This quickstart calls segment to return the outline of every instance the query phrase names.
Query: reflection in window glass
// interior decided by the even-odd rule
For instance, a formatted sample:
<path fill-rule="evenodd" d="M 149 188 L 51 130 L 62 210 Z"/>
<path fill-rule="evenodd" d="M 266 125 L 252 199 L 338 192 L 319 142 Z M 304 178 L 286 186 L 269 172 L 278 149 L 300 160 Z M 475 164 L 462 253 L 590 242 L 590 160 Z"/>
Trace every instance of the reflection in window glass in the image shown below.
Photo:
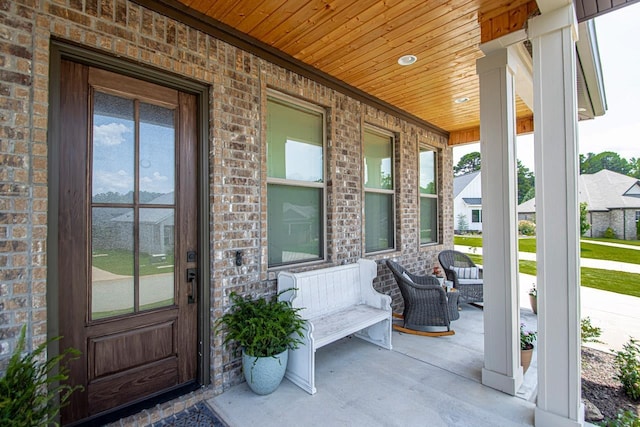
<path fill-rule="evenodd" d="M 423 197 L 420 200 L 420 240 L 421 244 L 432 243 L 437 242 L 437 199 L 433 198 Z"/>
<path fill-rule="evenodd" d="M 134 312 L 134 234 L 133 209 L 127 208 L 92 208 L 92 229 L 91 244 L 92 256 L 91 311 L 93 320 Z"/>
<path fill-rule="evenodd" d="M 393 145 L 394 139 L 391 135 L 375 131 L 371 129 L 365 129 L 364 136 L 364 175 L 365 197 L 365 249 L 366 253 L 393 249 L 395 245 L 395 224 L 393 164 Z"/>
<path fill-rule="evenodd" d="M 365 187 L 369 188 L 386 189 L 393 189 L 392 150 L 393 148 L 390 136 L 380 134 L 369 130 L 365 130 L 365 144 L 364 148 L 365 156 Z"/>
<path fill-rule="evenodd" d="M 323 259 L 322 212 L 322 189 L 269 184 L 267 197 L 269 205 L 268 214 L 269 265 L 273 266 L 291 263 Z"/>
<path fill-rule="evenodd" d="M 420 206 L 420 244 L 438 243 L 438 204 L 437 173 L 437 153 L 432 149 L 425 147 L 420 148 L 419 162 L 420 180 L 419 184 Z"/>
<path fill-rule="evenodd" d="M 324 259 L 324 115 L 320 109 L 310 105 L 306 107 L 274 97 L 269 97 L 267 104 L 267 167 L 268 179 L 267 194 L 268 252 L 268 266 L 274 266 L 320 260 Z"/>
<path fill-rule="evenodd" d="M 106 94 L 99 92 L 95 92 L 94 97 L 93 123 L 92 176 L 92 199 L 94 203 L 133 203 L 134 177 L 134 138 L 135 134 L 134 117 L 134 105 L 132 100 Z"/>
<path fill-rule="evenodd" d="M 393 195 L 368 192 L 365 195 L 366 222 L 365 223 L 365 246 L 366 252 L 373 252 L 390 249 L 394 249 L 393 206 Z"/>
<path fill-rule="evenodd" d="M 431 151 L 420 151 L 420 194 L 437 194 L 435 175 L 435 152 Z"/>
<path fill-rule="evenodd" d="M 267 167 L 268 177 L 313 182 L 323 182 L 323 145 L 324 119 L 322 113 L 314 111 L 274 98 L 269 98 L 267 105 L 268 114 L 267 119 Z"/>
<path fill-rule="evenodd" d="M 140 103 L 140 158 L 139 162 L 140 184 L 140 203 L 173 204 L 175 181 L 174 171 L 175 167 L 175 138 L 174 111 L 166 108 L 144 103 Z"/>
<path fill-rule="evenodd" d="M 140 209 L 139 228 L 140 253 L 139 258 L 140 276 L 139 280 L 140 294 L 140 310 L 150 309 L 172 305 L 174 301 L 174 243 L 175 239 L 174 224 L 174 209 L 146 208 Z"/>

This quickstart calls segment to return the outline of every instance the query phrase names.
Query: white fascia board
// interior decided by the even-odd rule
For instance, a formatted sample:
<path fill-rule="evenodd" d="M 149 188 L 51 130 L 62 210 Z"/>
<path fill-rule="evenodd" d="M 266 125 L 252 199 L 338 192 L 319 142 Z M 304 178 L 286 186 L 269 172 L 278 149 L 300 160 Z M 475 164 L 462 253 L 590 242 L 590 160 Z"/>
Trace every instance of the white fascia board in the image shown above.
<path fill-rule="evenodd" d="M 580 37 L 576 44 L 577 58 L 582 71 L 586 88 L 593 110 L 594 116 L 600 116 L 604 115 L 607 109 L 607 105 L 599 51 L 595 26 L 593 20 L 580 23 L 578 28 Z"/>

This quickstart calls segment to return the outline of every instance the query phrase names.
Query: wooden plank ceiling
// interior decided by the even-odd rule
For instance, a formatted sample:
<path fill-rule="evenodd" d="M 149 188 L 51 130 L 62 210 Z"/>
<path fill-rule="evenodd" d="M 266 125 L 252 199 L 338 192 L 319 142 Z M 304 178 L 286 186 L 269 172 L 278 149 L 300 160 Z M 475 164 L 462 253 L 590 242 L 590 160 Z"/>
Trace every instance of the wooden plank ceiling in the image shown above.
<path fill-rule="evenodd" d="M 536 4 L 528 0 L 456 0 L 440 1 L 404 0 L 179 0 L 184 6 L 228 26 L 379 99 L 453 134 L 457 133 L 460 142 L 465 142 L 479 126 L 479 89 L 475 66 L 476 60 L 484 55 L 478 48 L 481 41 L 481 25 L 494 36 L 500 36 L 522 25 Z M 409 53 L 419 58 L 414 65 L 402 67 L 398 63 L 398 58 Z M 530 117 L 532 113 L 522 102 L 517 101 L 518 118 Z M 468 98 L 467 102 L 455 103 L 460 98 Z"/>

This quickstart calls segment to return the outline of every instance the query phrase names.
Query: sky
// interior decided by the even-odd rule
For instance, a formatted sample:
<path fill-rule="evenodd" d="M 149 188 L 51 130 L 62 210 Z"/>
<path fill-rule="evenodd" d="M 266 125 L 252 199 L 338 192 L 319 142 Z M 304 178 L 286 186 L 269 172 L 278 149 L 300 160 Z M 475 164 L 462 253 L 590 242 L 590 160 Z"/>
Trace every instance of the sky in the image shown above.
<path fill-rule="evenodd" d="M 579 143 L 579 154 L 586 154 L 590 152 L 595 154 L 605 151 L 612 151 L 627 159 L 640 157 L 640 116 L 634 108 L 640 97 L 640 49 L 635 45 L 640 38 L 640 2 L 595 18 L 595 23 L 607 104 L 607 111 L 605 115 L 591 120 L 582 121 L 578 123 Z M 534 170 L 533 134 L 517 137 L 518 158 L 529 170 Z M 454 148 L 454 166 L 463 155 L 475 151 L 480 151 L 479 142 Z"/>

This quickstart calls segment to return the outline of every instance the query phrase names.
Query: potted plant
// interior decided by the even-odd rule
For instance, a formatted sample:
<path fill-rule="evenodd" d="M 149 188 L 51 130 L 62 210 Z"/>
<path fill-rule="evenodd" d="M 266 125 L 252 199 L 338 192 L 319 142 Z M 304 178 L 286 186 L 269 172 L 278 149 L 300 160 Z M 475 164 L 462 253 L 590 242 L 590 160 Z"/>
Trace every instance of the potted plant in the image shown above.
<path fill-rule="evenodd" d="M 436 277 L 439 281 L 441 286 L 444 285 L 445 279 L 445 278 L 441 271 L 440 267 L 436 265 L 436 266 L 433 267 L 432 271 L 432 275 Z"/>
<path fill-rule="evenodd" d="M 223 325 L 226 330 L 225 344 L 234 341 L 242 350 L 243 372 L 249 386 L 255 393 L 264 395 L 272 393 L 278 387 L 284 376 L 288 359 L 288 350 L 298 348 L 305 322 L 298 313 L 299 308 L 293 308 L 289 301 L 279 301 L 278 297 L 286 290 L 268 299 L 260 298 L 254 300 L 249 296 L 243 297 L 234 293 L 230 295 L 234 307 L 217 320 L 214 327 L 217 332 Z"/>
<path fill-rule="evenodd" d="M 537 314 L 537 288 L 535 282 L 532 287 L 529 291 L 529 298 L 531 307 L 534 314 Z"/>
<path fill-rule="evenodd" d="M 521 362 L 523 369 L 523 373 L 525 373 L 530 365 L 535 341 L 537 337 L 537 332 L 533 331 L 525 331 L 525 325 L 521 323 L 520 326 L 520 340 L 521 358 Z"/>
<path fill-rule="evenodd" d="M 61 408 L 68 404 L 72 393 L 84 389 L 80 386 L 73 386 L 66 383 L 69 378 L 69 369 L 66 364 L 80 355 L 78 350 L 70 348 L 65 350 L 56 356 L 45 358 L 47 347 L 52 341 L 58 341 L 61 337 L 56 337 L 40 344 L 33 350 L 28 353 L 26 342 L 26 324 L 21 330 L 16 347 L 9 361 L 4 374 L 0 379 L 0 425 L 25 426 L 44 426 L 51 425 L 58 426 L 58 415 Z"/>

